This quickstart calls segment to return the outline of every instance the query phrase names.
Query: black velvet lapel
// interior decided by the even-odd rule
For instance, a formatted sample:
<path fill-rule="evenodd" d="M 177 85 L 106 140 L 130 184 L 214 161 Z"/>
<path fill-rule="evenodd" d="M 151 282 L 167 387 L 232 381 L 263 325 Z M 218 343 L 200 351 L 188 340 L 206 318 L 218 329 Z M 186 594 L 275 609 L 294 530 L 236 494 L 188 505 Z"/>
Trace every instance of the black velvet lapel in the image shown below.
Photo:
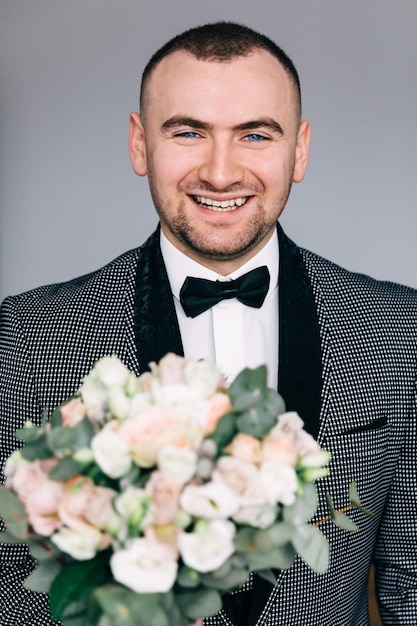
<path fill-rule="evenodd" d="M 278 225 L 280 253 L 279 284 L 279 358 L 278 389 L 286 404 L 287 411 L 296 411 L 304 421 L 306 430 L 316 438 L 318 437 L 322 384 L 322 356 L 317 311 L 309 277 L 299 249 L 284 233 Z"/>
<path fill-rule="evenodd" d="M 183 357 L 183 349 L 172 294 L 159 243 L 159 226 L 157 231 L 149 238 L 141 248 L 136 273 L 136 286 L 134 320 L 136 342 L 139 366 L 141 373 L 149 369 L 148 365 L 152 360 L 157 362 L 170 351 Z"/>

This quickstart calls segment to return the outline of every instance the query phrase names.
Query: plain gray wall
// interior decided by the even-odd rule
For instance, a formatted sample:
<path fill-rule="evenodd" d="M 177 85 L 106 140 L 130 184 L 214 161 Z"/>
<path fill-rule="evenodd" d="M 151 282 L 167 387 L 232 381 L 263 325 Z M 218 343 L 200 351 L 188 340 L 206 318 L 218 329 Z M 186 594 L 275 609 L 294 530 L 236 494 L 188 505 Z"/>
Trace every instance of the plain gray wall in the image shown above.
<path fill-rule="evenodd" d="M 97 268 L 124 251 L 141 243 L 157 223 L 145 180 L 134 176 L 127 155 L 128 115 L 137 105 L 140 74 L 149 56 L 170 37 L 191 26 L 208 21 L 228 19 L 244 22 L 274 38 L 290 54 L 300 71 L 303 89 L 304 115 L 312 122 L 313 142 L 310 166 L 305 182 L 296 186 L 281 222 L 295 241 L 353 270 L 417 287 L 416 205 L 417 73 L 417 1 L 413 0 L 226 0 L 206 2 L 191 0 L 0 0 L 0 297 L 51 282 L 65 280 Z M 238 97 L 225 92 L 225 98 Z"/>

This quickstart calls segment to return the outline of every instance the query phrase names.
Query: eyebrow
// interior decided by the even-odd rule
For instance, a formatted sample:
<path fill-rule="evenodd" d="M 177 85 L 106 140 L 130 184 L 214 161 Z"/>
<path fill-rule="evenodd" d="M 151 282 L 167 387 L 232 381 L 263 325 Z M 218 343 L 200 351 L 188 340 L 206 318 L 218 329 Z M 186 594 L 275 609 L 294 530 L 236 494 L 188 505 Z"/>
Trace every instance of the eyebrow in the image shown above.
<path fill-rule="evenodd" d="M 162 125 L 162 130 L 170 130 L 176 127 L 185 126 L 198 130 L 212 130 L 212 124 L 184 116 L 174 116 L 166 120 Z M 284 132 L 281 125 L 272 118 L 266 117 L 242 123 L 237 125 L 232 128 L 233 131 L 240 131 L 253 130 L 261 128 L 266 128 L 283 136 Z"/>

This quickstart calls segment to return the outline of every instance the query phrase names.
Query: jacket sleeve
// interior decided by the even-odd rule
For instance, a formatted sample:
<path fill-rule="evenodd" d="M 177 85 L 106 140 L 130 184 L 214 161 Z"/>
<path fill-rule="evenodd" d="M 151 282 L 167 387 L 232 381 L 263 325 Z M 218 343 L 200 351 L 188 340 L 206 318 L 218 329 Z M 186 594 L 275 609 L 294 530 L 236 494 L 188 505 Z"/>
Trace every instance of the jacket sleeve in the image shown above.
<path fill-rule="evenodd" d="M 5 300 L 0 310 L 0 422 L 1 482 L 5 482 L 4 467 L 6 459 L 18 445 L 13 433 L 29 419 L 39 424 L 42 415 L 33 382 L 31 360 L 26 347 L 25 335 L 22 329 L 14 299 L 10 298 Z M 48 626 L 52 624 L 46 595 L 32 592 L 23 587 L 23 582 L 36 565 L 24 544 L 15 545 L 0 543 L 0 626 Z M 1 530 L 4 530 L 4 525 L 0 520 Z"/>
<path fill-rule="evenodd" d="M 402 626 L 415 624 L 417 612 L 417 381 L 415 381 L 414 398 L 411 406 L 408 427 L 401 455 L 387 501 L 374 556 L 376 572 L 376 589 L 381 616 L 385 626 Z"/>

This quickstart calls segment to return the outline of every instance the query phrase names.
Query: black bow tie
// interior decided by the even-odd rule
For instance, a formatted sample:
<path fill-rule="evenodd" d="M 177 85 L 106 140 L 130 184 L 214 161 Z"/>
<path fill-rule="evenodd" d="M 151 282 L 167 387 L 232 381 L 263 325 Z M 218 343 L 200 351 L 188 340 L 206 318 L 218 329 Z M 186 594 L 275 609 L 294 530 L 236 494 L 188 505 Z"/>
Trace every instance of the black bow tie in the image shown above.
<path fill-rule="evenodd" d="M 187 277 L 180 291 L 180 300 L 187 317 L 195 317 L 212 307 L 222 300 L 227 299 L 236 298 L 245 305 L 260 309 L 264 301 L 269 288 L 270 276 L 267 266 L 262 266 L 247 273 L 235 280 L 227 281 L 213 281 L 192 277 Z"/>

